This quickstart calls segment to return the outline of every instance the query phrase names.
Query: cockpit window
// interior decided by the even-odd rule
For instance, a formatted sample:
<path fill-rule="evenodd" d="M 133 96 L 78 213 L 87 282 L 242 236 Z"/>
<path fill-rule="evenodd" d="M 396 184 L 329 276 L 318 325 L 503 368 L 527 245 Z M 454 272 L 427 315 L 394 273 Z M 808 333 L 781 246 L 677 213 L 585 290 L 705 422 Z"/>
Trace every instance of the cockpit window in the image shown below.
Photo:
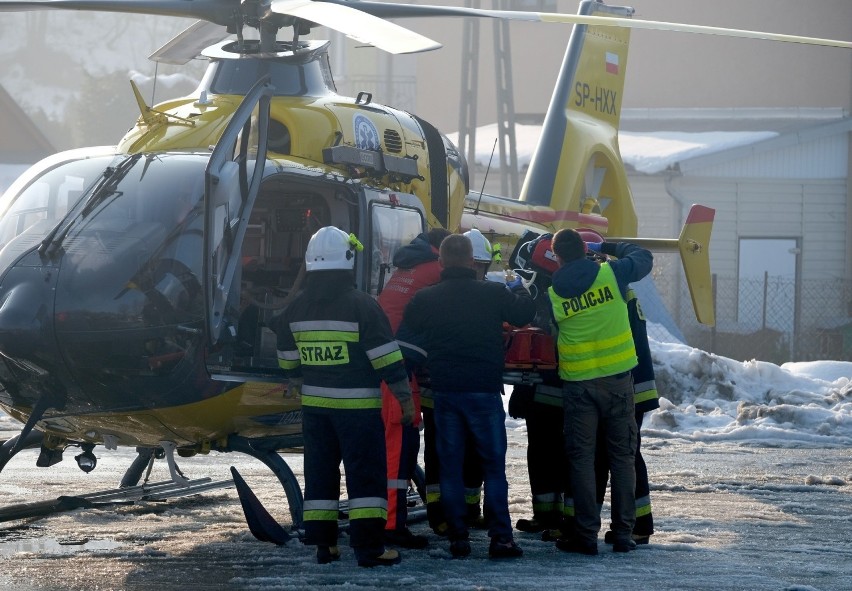
<path fill-rule="evenodd" d="M 175 155 L 163 156 L 148 155 L 140 158 L 131 157 L 110 170 L 109 174 L 117 175 L 114 181 L 108 178 L 88 197 L 84 206 L 75 214 L 74 227 L 67 236 L 71 242 L 77 234 L 88 235 L 95 231 L 128 232 L 137 230 L 140 225 L 151 224 L 168 230 L 187 223 L 190 217 L 197 217 L 202 212 L 204 189 L 204 172 L 207 161 L 205 157 Z M 71 244 L 63 244 L 65 250 L 71 250 Z"/>
<path fill-rule="evenodd" d="M 19 191 L 7 192 L 0 207 L 5 207 L 5 212 L 0 219 L 0 260 L 8 264 L 11 260 L 46 241 L 52 243 L 43 247 L 47 253 L 60 247 L 66 250 L 82 243 L 79 237 L 106 231 L 118 236 L 138 230 L 143 224 L 169 229 L 183 223 L 192 210 L 202 208 L 204 187 L 204 170 L 209 158 L 204 155 L 181 155 L 129 157 L 125 155 L 109 155 L 69 161 L 35 174 L 34 178 Z M 165 159 L 170 160 L 168 167 L 162 163 Z"/>
<path fill-rule="evenodd" d="M 3 213 L 0 219 L 0 249 L 22 233 L 27 232 L 36 242 L 44 238 L 78 200 L 85 189 L 93 184 L 102 174 L 105 169 L 115 160 L 116 156 L 104 156 L 94 158 L 71 161 L 43 172 L 21 190 L 16 192 L 11 189 L 4 196 L 0 209 Z"/>

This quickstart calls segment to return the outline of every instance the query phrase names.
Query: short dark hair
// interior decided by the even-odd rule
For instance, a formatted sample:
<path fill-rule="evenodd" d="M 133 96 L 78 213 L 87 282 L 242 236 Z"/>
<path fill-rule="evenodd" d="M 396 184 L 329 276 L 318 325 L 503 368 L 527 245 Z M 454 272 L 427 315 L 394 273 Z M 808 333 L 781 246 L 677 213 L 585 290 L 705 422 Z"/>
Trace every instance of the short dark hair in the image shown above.
<path fill-rule="evenodd" d="M 553 252 L 566 262 L 581 258 L 585 256 L 586 248 L 582 237 L 576 230 L 568 228 L 559 230 L 554 234 L 551 245 Z"/>
<path fill-rule="evenodd" d="M 437 227 L 432 229 L 427 232 L 427 238 L 430 245 L 437 249 L 440 248 L 441 243 L 451 232 L 443 228 Z"/>
<path fill-rule="evenodd" d="M 473 251 L 472 244 L 469 238 L 461 234 L 449 234 L 441 243 L 439 253 L 443 267 L 468 267 L 473 257 Z"/>

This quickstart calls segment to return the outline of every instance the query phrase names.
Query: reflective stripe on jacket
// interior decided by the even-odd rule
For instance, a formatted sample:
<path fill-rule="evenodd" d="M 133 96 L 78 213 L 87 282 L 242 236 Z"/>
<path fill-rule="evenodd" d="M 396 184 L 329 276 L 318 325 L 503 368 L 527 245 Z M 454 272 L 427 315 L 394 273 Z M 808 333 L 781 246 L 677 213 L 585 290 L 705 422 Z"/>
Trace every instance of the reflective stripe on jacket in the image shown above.
<path fill-rule="evenodd" d="M 393 338 L 387 318 L 372 297 L 355 289 L 342 288 L 339 293 L 327 299 L 318 299 L 304 291 L 285 309 L 278 327 L 278 365 L 290 375 L 303 377 L 302 405 L 334 409 L 380 409 L 382 405 L 380 384 L 382 379 L 391 384 L 407 378 L 401 352 Z"/>
<path fill-rule="evenodd" d="M 637 365 L 632 371 L 634 386 L 634 400 L 636 413 L 644 413 L 659 408 L 659 397 L 656 385 L 654 367 L 647 335 L 646 319 L 633 289 L 629 289 L 627 305 L 629 319 L 638 361 Z"/>

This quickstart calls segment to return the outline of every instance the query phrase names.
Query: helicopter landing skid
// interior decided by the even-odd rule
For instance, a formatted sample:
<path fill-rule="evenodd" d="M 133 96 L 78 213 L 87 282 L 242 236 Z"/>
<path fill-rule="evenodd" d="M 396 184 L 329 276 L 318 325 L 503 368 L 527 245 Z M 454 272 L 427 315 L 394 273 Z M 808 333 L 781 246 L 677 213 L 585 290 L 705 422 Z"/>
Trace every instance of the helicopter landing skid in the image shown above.
<path fill-rule="evenodd" d="M 106 490 L 81 495 L 61 496 L 53 500 L 41 501 L 13 505 L 0 509 L 0 522 L 11 521 L 36 517 L 83 508 L 98 508 L 118 504 L 131 504 L 138 501 L 158 501 L 198 494 L 203 492 L 235 486 L 232 479 L 215 481 L 209 478 L 202 478 L 188 481 L 186 485 L 176 483 L 170 480 L 130 487 Z"/>

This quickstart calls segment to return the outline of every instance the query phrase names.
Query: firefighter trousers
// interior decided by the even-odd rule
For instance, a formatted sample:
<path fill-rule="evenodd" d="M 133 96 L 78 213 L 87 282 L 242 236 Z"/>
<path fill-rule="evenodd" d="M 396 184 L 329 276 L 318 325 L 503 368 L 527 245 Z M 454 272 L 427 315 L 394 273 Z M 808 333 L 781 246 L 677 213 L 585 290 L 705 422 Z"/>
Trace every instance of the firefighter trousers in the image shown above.
<path fill-rule="evenodd" d="M 413 477 L 420 446 L 419 418 L 420 414 L 420 397 L 416 382 L 413 378 L 410 383 L 415 409 L 415 420 L 413 425 L 403 425 L 401 421 L 402 415 L 401 406 L 386 384 L 382 382 L 382 418 L 384 422 L 387 457 L 387 475 L 388 501 L 386 530 L 401 530 L 406 527 L 407 515 L 407 495 L 410 481 Z"/>
<path fill-rule="evenodd" d="M 528 441 L 527 458 L 529 478 L 533 504 L 533 518 L 549 530 L 559 527 L 563 512 L 563 494 L 567 486 L 568 465 L 564 449 L 562 408 L 538 402 L 534 402 L 530 407 L 526 420 Z"/>
<path fill-rule="evenodd" d="M 380 409 L 330 409 L 305 406 L 303 410 L 305 493 L 304 510 L 305 544 L 330 546 L 337 545 L 338 531 L 338 513 L 341 475 L 340 468 L 341 460 L 344 467 L 349 508 L 348 512 L 350 544 L 359 558 L 380 555 L 384 550 L 383 535 L 387 512 L 387 479 L 384 431 Z"/>

